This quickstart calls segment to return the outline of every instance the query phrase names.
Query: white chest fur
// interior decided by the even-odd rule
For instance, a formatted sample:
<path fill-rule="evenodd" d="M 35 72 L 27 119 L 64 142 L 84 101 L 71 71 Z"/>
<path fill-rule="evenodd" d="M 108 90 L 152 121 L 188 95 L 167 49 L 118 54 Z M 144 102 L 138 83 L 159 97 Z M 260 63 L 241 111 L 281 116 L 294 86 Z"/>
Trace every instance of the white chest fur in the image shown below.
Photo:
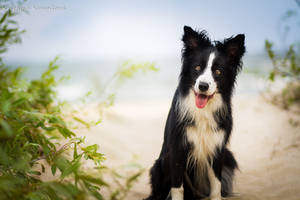
<path fill-rule="evenodd" d="M 193 148 L 188 158 L 188 165 L 196 165 L 201 168 L 203 167 L 206 168 L 208 163 L 208 159 L 212 159 L 218 146 L 221 146 L 224 140 L 224 131 L 218 129 L 218 127 L 214 117 L 214 112 L 219 109 L 224 110 L 224 106 L 222 102 L 222 98 L 220 94 L 216 94 L 208 103 L 203 109 L 200 109 L 195 106 L 195 97 L 192 90 L 189 95 L 183 99 L 180 100 L 178 106 L 179 112 L 182 120 L 187 117 L 191 118 L 195 122 L 193 126 L 186 127 L 186 136 L 188 143 L 192 144 Z"/>
<path fill-rule="evenodd" d="M 187 142 L 188 141 L 193 146 L 192 150 L 189 155 L 188 160 L 188 165 L 197 165 L 198 168 L 206 168 L 208 163 L 208 160 L 212 160 L 216 150 L 218 146 L 221 146 L 223 142 L 224 138 L 224 132 L 222 131 L 217 131 L 210 129 L 209 125 L 205 125 L 201 126 L 201 125 L 194 127 L 188 127 L 186 131 Z"/>

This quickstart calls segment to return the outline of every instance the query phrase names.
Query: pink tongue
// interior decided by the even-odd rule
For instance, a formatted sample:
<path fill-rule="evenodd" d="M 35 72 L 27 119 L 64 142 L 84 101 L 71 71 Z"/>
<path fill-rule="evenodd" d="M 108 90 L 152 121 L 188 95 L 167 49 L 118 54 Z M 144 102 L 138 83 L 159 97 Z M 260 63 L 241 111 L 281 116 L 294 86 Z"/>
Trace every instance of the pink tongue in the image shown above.
<path fill-rule="evenodd" d="M 199 94 L 197 94 L 195 98 L 196 106 L 199 108 L 204 108 L 206 105 L 208 101 L 208 96 Z"/>

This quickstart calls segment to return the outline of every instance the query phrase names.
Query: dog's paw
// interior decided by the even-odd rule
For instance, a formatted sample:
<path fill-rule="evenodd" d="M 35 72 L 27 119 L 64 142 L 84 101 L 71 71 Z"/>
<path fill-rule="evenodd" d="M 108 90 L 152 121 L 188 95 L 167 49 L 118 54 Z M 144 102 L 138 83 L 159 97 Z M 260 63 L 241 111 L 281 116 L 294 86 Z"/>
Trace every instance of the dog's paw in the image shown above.
<path fill-rule="evenodd" d="M 183 188 L 182 186 L 179 188 L 172 188 L 171 191 L 171 199 L 174 200 L 182 200 L 184 199 L 183 192 Z"/>
<path fill-rule="evenodd" d="M 182 197 L 180 196 L 174 196 L 174 198 L 173 196 L 171 200 L 183 200 L 183 195 Z"/>
<path fill-rule="evenodd" d="M 212 196 L 214 197 L 210 197 L 210 200 L 222 200 L 221 196 Z"/>

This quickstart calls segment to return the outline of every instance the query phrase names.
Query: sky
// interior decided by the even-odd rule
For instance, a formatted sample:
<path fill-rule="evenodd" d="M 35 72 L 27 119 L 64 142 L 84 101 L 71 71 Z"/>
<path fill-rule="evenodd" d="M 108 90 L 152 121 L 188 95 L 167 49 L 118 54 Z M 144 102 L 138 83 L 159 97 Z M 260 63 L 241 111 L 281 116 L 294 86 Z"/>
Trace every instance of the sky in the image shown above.
<path fill-rule="evenodd" d="M 103 0 L 76 1 L 72 0 L 38 0 L 34 1 L 28 0 L 22 7 L 14 6 L 15 11 L 25 8 L 29 13 L 20 13 L 16 18 L 21 28 L 26 30 L 22 44 L 11 47 L 5 59 L 9 61 L 32 61 L 51 60 L 54 56 L 59 55 L 68 60 L 130 59 L 134 58 L 155 60 L 167 57 L 179 56 L 182 45 L 180 40 L 182 36 L 183 26 L 187 25 L 200 30 L 205 29 L 213 40 L 222 40 L 226 37 L 241 33 L 246 34 L 246 46 L 248 54 L 262 53 L 265 39 L 269 39 L 277 44 L 283 44 L 278 31 L 280 19 L 288 9 L 297 9 L 297 4 L 292 0 L 251 0 L 246 1 L 236 0 L 217 1 L 213 0 L 193 0 L 189 1 L 171 0 L 158 1 L 134 0 L 127 1 Z M 295 26 L 291 31 L 286 43 L 297 40 L 299 28 Z"/>

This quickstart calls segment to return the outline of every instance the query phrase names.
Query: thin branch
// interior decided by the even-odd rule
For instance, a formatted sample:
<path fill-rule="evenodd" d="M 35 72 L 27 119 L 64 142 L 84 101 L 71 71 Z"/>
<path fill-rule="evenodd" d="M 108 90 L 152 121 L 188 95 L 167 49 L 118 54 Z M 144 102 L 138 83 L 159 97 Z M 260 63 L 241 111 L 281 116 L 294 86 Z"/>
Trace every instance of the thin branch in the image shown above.
<path fill-rule="evenodd" d="M 300 0 L 295 0 L 296 3 L 299 7 L 300 9 Z"/>
<path fill-rule="evenodd" d="M 298 75 L 299 76 L 294 76 L 296 75 L 292 73 L 284 70 L 278 67 L 275 67 L 275 72 L 276 74 L 280 74 L 282 76 L 286 76 L 292 79 L 292 80 L 299 81 L 300 81 L 300 76 Z"/>

